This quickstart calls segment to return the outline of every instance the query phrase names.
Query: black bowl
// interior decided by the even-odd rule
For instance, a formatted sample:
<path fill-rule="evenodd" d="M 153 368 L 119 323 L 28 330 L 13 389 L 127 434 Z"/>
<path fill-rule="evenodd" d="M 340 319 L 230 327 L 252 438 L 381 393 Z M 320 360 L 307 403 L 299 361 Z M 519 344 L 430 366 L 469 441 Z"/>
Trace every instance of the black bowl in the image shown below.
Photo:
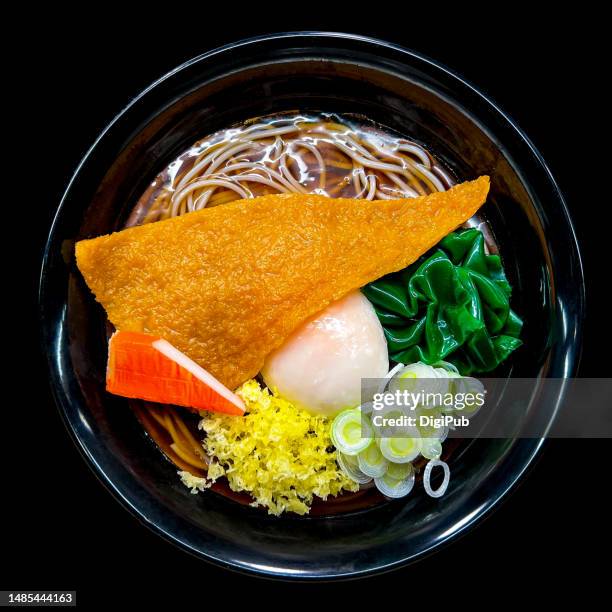
<path fill-rule="evenodd" d="M 117 498 L 156 532 L 201 557 L 227 567 L 273 577 L 319 579 L 365 575 L 405 564 L 457 536 L 477 521 L 510 490 L 542 446 L 539 439 L 479 440 L 463 445 L 451 462 L 452 478 L 447 494 L 438 501 L 419 494 L 364 510 L 331 516 L 274 518 L 212 492 L 194 496 L 177 480 L 175 468 L 162 458 L 122 399 L 106 395 L 104 388 L 106 350 L 105 317 L 74 268 L 74 241 L 120 228 L 141 193 L 160 170 L 198 138 L 242 120 L 287 110 L 359 113 L 429 147 L 461 180 L 488 173 L 492 179 L 491 196 L 483 212 L 493 231 L 515 291 L 513 306 L 525 318 L 524 344 L 508 365 L 513 376 L 570 377 L 576 369 L 584 310 L 583 280 L 577 243 L 564 201 L 545 163 L 528 139 L 499 108 L 469 84 L 439 65 L 408 50 L 381 41 L 343 34 L 295 33 L 246 40 L 199 56 L 168 74 L 145 90 L 105 129 L 80 164 L 65 193 L 52 226 L 43 263 L 40 294 L 44 349 L 48 356 L 51 380 L 57 403 L 71 433 L 90 465 Z M 553 419 L 562 397 L 539 394 L 530 408 L 545 423 Z"/>

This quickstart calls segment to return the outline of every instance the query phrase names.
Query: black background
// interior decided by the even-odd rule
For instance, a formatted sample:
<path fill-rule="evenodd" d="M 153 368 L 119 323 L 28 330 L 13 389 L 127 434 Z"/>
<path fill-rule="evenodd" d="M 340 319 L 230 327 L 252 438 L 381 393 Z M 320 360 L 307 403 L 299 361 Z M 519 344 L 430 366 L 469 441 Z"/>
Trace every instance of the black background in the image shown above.
<path fill-rule="evenodd" d="M 161 540 L 119 506 L 93 476 L 66 433 L 51 399 L 37 335 L 36 287 L 42 249 L 54 209 L 72 171 L 104 125 L 145 86 L 177 64 L 214 46 L 259 33 L 304 29 L 349 31 L 393 40 L 444 63 L 493 97 L 526 131 L 549 164 L 567 198 L 582 249 L 588 288 L 586 334 L 581 372 L 582 376 L 609 376 L 606 349 L 610 344 L 606 270 L 609 266 L 609 152 L 599 151 L 609 113 L 603 88 L 607 76 L 601 64 L 605 41 L 599 26 L 601 15 L 558 13 L 540 17 L 517 7 L 500 14 L 475 9 L 453 15 L 439 7 L 378 12 L 373 7 L 321 12 L 312 5 L 258 6 L 238 10 L 238 4 L 222 8 L 219 17 L 182 4 L 131 19 L 105 5 L 80 14 L 35 13 L 15 26 L 20 43 L 5 55 L 6 98 L 15 106 L 5 118 L 7 128 L 18 127 L 16 146 L 8 151 L 14 175 L 5 176 L 4 205 L 16 218 L 5 221 L 3 236 L 10 247 L 4 262 L 11 356 L 4 370 L 8 397 L 2 410 L 19 421 L 13 428 L 2 420 L 3 461 L 0 589 L 77 589 L 80 604 L 112 604 L 119 595 L 142 605 L 167 601 L 203 606 L 257 602 L 273 606 L 326 605 L 331 594 L 379 597 L 381 605 L 441 605 L 445 597 L 481 599 L 484 586 L 492 587 L 500 599 L 578 589 L 587 595 L 604 586 L 605 551 L 610 539 L 609 506 L 604 497 L 610 484 L 608 441 L 550 441 L 529 474 L 500 507 L 461 540 L 408 568 L 364 581 L 330 585 L 273 583 L 220 570 L 192 557 Z"/>

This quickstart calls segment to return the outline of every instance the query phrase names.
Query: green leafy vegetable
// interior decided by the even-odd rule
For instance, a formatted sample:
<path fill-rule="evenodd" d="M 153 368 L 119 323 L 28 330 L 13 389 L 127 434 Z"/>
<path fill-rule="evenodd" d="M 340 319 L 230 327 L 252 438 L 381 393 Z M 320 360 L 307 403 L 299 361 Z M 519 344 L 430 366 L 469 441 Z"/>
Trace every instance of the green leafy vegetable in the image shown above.
<path fill-rule="evenodd" d="M 444 359 L 454 364 L 463 375 L 493 370 L 523 343 L 519 338 L 523 321 L 510 308 L 511 287 L 506 278 L 499 256 L 485 254 L 483 233 L 476 228 L 452 232 L 433 249 L 403 271 L 389 275 L 364 287 L 363 292 L 373 304 L 386 334 L 391 359 L 403 363 L 422 362 L 432 364 Z"/>

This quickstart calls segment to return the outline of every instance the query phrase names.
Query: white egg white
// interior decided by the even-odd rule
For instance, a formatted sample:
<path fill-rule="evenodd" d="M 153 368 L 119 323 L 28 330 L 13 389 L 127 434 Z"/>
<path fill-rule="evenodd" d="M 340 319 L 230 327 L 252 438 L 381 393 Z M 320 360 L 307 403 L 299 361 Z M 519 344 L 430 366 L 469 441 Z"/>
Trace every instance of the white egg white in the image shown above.
<path fill-rule="evenodd" d="M 282 397 L 313 413 L 332 415 L 347 407 L 360 405 L 362 378 L 382 378 L 387 374 L 389 367 L 386 339 L 381 325 L 371 304 L 361 292 L 356 291 L 349 294 L 300 327 L 283 345 L 269 356 L 261 373 L 267 386 L 278 391 Z"/>

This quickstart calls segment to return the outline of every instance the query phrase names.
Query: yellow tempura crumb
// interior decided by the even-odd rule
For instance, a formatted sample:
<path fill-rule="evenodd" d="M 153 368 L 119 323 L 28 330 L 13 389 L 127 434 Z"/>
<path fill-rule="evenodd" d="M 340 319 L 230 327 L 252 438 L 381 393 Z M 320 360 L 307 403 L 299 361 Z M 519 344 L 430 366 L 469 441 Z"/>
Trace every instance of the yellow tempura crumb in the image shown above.
<path fill-rule="evenodd" d="M 192 494 L 195 494 L 211 486 L 211 482 L 205 478 L 196 476 L 186 471 L 179 471 L 178 474 L 181 480 L 186 487 L 190 488 Z"/>
<path fill-rule="evenodd" d="M 360 486 L 347 477 L 338 466 L 329 431 L 330 425 L 328 418 L 312 415 L 259 385 L 256 380 L 248 380 L 236 392 L 245 402 L 247 411 L 244 417 L 229 416 L 216 413 L 203 412 L 199 427 L 207 434 L 203 444 L 206 452 L 212 459 L 208 473 L 209 482 L 225 475 L 232 490 L 249 492 L 254 499 L 253 506 L 265 506 L 270 514 L 278 515 L 288 510 L 302 515 L 308 513 L 314 495 L 323 499 L 347 491 L 356 491 Z M 202 482 L 191 488 L 200 489 Z"/>

